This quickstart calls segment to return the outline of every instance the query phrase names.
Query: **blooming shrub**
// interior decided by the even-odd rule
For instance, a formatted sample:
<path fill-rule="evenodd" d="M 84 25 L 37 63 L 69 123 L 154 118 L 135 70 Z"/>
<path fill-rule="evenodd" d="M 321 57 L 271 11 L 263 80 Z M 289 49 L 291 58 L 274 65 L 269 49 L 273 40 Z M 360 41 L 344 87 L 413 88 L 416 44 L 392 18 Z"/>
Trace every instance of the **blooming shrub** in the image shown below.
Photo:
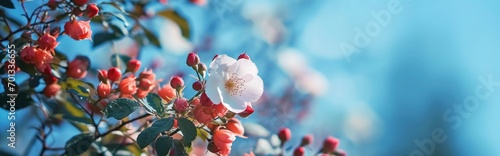
<path fill-rule="evenodd" d="M 118 151 L 133 155 L 144 153 L 148 155 L 187 155 L 194 148 L 193 141 L 197 138 L 205 142 L 207 150 L 218 155 L 230 155 L 233 143 L 237 139 L 246 139 L 244 127 L 237 116 L 245 118 L 254 113 L 253 103 L 260 99 L 264 92 L 264 83 L 260 76 L 256 65 L 246 53 L 240 55 L 235 59 L 224 54 L 216 55 L 207 67 L 194 52 L 187 54 L 186 65 L 194 70 L 196 81 L 192 84 L 186 84 L 184 80 L 188 77 L 173 76 L 167 81 L 158 77 L 153 69 L 145 69 L 141 71 L 141 61 L 126 55 L 113 55 L 112 60 L 123 61 L 123 66 L 115 61 L 112 67 L 91 71 L 91 60 L 85 56 L 78 56 L 73 59 L 68 59 L 65 52 L 58 51 L 57 47 L 67 43 L 56 41 L 63 36 L 67 36 L 76 41 L 92 40 L 93 47 L 128 35 L 149 41 L 153 46 L 160 46 L 157 38 L 138 21 L 149 16 L 140 8 L 153 1 L 133 1 L 134 7 L 126 9 L 121 2 L 103 2 L 91 5 L 88 0 L 48 0 L 30 13 L 27 12 L 25 6 L 30 5 L 30 1 L 20 1 L 27 23 L 15 29 L 9 25 L 13 20 L 6 17 L 2 9 L 3 20 L 9 33 L 1 39 L 2 56 L 9 58 L 2 67 L 4 75 L 22 72 L 29 74 L 28 83 L 11 82 L 3 83 L 4 91 L 1 95 L 3 99 L 8 99 L 10 94 L 16 94 L 18 103 L 15 109 L 21 109 L 35 104 L 35 97 L 39 103 L 39 109 L 47 115 L 39 129 L 39 139 L 43 144 L 40 155 L 44 155 L 46 151 L 60 151 L 59 154 L 74 155 L 108 155 Z M 62 120 L 68 121 L 81 132 L 67 141 L 65 147 L 53 147 L 46 142 L 46 137 L 56 132 L 46 130 L 60 124 Z M 337 150 L 338 140 L 330 137 L 325 140 L 321 153 L 339 155 L 344 155 Z M 167 10 L 157 14 L 181 23 L 186 21 L 173 10 Z M 305 136 L 300 146 L 293 151 L 294 155 L 304 155 L 304 147 L 312 143 L 312 136 Z M 285 129 L 279 132 L 282 146 L 291 139 L 291 130 Z M 131 30 L 122 27 L 129 25 L 125 16 L 135 20 Z M 112 13 L 102 6 L 112 6 L 121 13 Z M 0 4 L 7 8 L 14 9 L 9 0 Z M 93 25 L 103 28 L 103 32 L 92 32 Z M 197 5 L 204 5 L 207 1 L 189 1 Z M 192 96 L 186 96 L 185 90 L 191 90 L 196 93 Z M 116 18 L 123 22 L 122 26 L 110 21 Z M 9 53 L 4 49 L 18 50 L 18 53 Z M 98 80 L 98 84 L 92 84 L 90 80 Z M 181 31 L 188 31 L 186 27 L 181 27 Z M 3 46 L 4 42 L 8 42 L 8 46 Z M 135 124 L 132 131 L 129 126 Z"/>

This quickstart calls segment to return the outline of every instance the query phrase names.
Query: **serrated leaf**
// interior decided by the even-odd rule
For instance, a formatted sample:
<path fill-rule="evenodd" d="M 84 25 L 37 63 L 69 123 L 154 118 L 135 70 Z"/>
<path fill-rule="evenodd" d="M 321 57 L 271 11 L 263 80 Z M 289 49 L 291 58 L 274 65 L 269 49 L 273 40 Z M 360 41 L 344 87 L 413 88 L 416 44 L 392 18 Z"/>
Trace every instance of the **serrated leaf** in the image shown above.
<path fill-rule="evenodd" d="M 162 136 L 158 138 L 155 143 L 155 149 L 158 155 L 161 156 L 166 156 L 169 152 L 173 145 L 173 139 L 169 136 Z"/>
<path fill-rule="evenodd" d="M 152 124 L 152 126 L 147 128 L 138 135 L 137 139 L 137 143 L 141 149 L 142 149 L 148 145 L 155 140 L 160 133 L 171 129 L 174 123 L 174 122 L 173 118 L 163 118 L 159 120 Z"/>
<path fill-rule="evenodd" d="M 1 0 L 0 3 L 0 5 L 7 8 L 14 9 L 15 8 L 13 2 L 12 4 L 11 0 Z"/>
<path fill-rule="evenodd" d="M 163 106 L 161 97 L 155 93 L 148 93 L 148 95 L 146 97 L 146 105 L 147 105 L 153 108 L 158 114 L 158 115 L 162 116 L 164 113 L 164 108 Z"/>
<path fill-rule="evenodd" d="M 118 35 L 114 33 L 100 32 L 101 33 L 96 33 L 93 37 L 93 47 L 96 47 L 108 41 L 112 41 L 113 40 L 118 39 L 121 37 L 119 36 Z"/>
<path fill-rule="evenodd" d="M 161 48 L 161 45 L 159 40 L 157 36 L 154 35 L 151 31 L 144 27 L 143 28 L 146 38 L 149 40 L 149 43 L 154 45 L 159 48 Z"/>
<path fill-rule="evenodd" d="M 121 54 L 112 54 L 110 58 L 112 66 L 116 66 L 114 67 L 118 66 L 117 58 L 118 56 L 118 61 L 122 61 L 119 63 L 124 64 L 125 64 L 129 62 L 132 58 L 129 56 Z"/>
<path fill-rule="evenodd" d="M 193 122 L 186 118 L 178 118 L 178 125 L 183 135 L 183 140 L 182 140 L 185 145 L 191 145 L 191 142 L 196 138 L 197 134 L 196 126 L 193 123 Z"/>
<path fill-rule="evenodd" d="M 177 24 L 180 28 L 182 36 L 188 39 L 189 39 L 190 35 L 190 28 L 188 23 L 186 19 L 180 15 L 174 10 L 166 10 L 159 12 L 158 15 L 166 18 L 171 20 Z"/>
<path fill-rule="evenodd" d="M 139 108 L 139 103 L 136 101 L 126 98 L 118 98 L 120 99 L 116 99 L 108 103 L 108 104 L 106 107 L 103 112 L 105 116 L 110 117 L 112 117 L 118 120 L 120 120 L 126 117 Z"/>
<path fill-rule="evenodd" d="M 76 135 L 66 142 L 65 148 L 66 150 L 66 154 L 70 156 L 77 155 L 79 155 L 83 153 L 89 149 L 93 140 L 93 138 L 88 134 L 84 133 L 82 134 Z"/>

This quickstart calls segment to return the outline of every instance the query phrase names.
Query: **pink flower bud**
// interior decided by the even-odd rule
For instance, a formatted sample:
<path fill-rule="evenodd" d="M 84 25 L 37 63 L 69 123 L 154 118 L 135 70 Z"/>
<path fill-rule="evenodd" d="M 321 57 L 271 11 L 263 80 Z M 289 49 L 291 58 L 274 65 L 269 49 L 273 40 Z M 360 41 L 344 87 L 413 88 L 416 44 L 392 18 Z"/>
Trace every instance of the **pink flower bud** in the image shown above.
<path fill-rule="evenodd" d="M 197 81 L 192 84 L 192 88 L 196 91 L 199 91 L 203 89 L 203 86 L 200 81 Z"/>
<path fill-rule="evenodd" d="M 40 49 L 45 50 L 51 51 L 55 49 L 59 43 L 59 42 L 56 41 L 56 38 L 48 33 L 45 33 L 44 35 L 40 37 L 37 41 L 37 43 Z"/>
<path fill-rule="evenodd" d="M 334 152 L 337 147 L 339 143 L 339 140 L 333 137 L 330 136 L 326 138 L 323 143 L 322 152 L 327 153 L 329 153 Z"/>
<path fill-rule="evenodd" d="M 175 89 L 174 89 L 169 85 L 164 85 L 163 87 L 158 90 L 158 95 L 163 99 L 168 102 L 173 99 L 176 95 L 176 93 Z"/>
<path fill-rule="evenodd" d="M 245 59 L 250 60 L 250 57 L 245 53 L 243 53 L 239 55 L 238 58 L 239 59 Z"/>
<path fill-rule="evenodd" d="M 69 21 L 64 25 L 65 33 L 72 38 L 76 40 L 90 39 L 92 35 L 92 31 L 90 27 L 89 21 L 80 21 L 73 20 Z"/>
<path fill-rule="evenodd" d="M 294 156 L 304 156 L 305 154 L 305 149 L 303 147 L 299 147 L 295 149 L 293 155 Z"/>
<path fill-rule="evenodd" d="M 111 92 L 111 88 L 110 84 L 104 83 L 101 82 L 98 86 L 97 91 L 98 95 L 100 98 L 104 98 L 108 96 Z"/>
<path fill-rule="evenodd" d="M 85 12 L 86 13 L 88 18 L 92 18 L 96 16 L 98 14 L 99 10 L 99 9 L 96 4 L 90 4 L 88 5 L 87 6 Z"/>
<path fill-rule="evenodd" d="M 251 104 L 248 104 L 246 108 L 243 112 L 237 114 L 240 115 L 238 116 L 245 118 L 251 115 L 254 111 L 253 106 L 252 108 Z"/>
<path fill-rule="evenodd" d="M 309 134 L 310 135 L 305 135 L 302 139 L 300 147 L 301 146 L 305 146 L 311 144 L 313 140 L 313 136 Z"/>
<path fill-rule="evenodd" d="M 47 5 L 51 10 L 55 10 L 56 9 L 58 4 L 56 0 L 49 0 L 49 3 L 48 1 Z"/>
<path fill-rule="evenodd" d="M 89 1 L 87 0 L 70 0 L 76 5 L 83 6 L 84 5 Z"/>
<path fill-rule="evenodd" d="M 230 131 L 226 129 L 220 129 L 215 131 L 212 138 L 215 145 L 220 151 L 218 153 L 222 155 L 229 154 L 231 150 L 231 147 L 236 138 L 233 132 Z"/>
<path fill-rule="evenodd" d="M 178 90 L 182 88 L 184 86 L 184 82 L 182 78 L 178 76 L 175 76 L 171 78 L 170 83 L 171 87 Z"/>
<path fill-rule="evenodd" d="M 52 85 L 48 85 L 44 88 L 43 92 L 46 97 L 51 97 L 56 96 L 59 91 L 61 90 L 61 86 L 57 84 L 50 84 Z"/>
<path fill-rule="evenodd" d="M 235 135 L 239 136 L 243 136 L 244 132 L 244 128 L 241 123 L 237 118 L 230 118 L 227 123 L 226 126 L 226 128 L 234 133 Z"/>
<path fill-rule="evenodd" d="M 104 70 L 98 70 L 98 77 L 99 81 L 106 83 L 107 83 L 108 77 L 107 79 L 107 75 L 108 71 Z"/>
<path fill-rule="evenodd" d="M 122 96 L 126 96 L 135 94 L 137 92 L 137 88 L 136 84 L 135 77 L 131 76 L 130 77 L 124 78 L 119 84 L 119 88 Z M 109 70 L 108 73 L 109 75 Z"/>
<path fill-rule="evenodd" d="M 87 60 L 83 59 L 79 59 L 77 58 L 68 64 L 68 66 L 66 70 L 66 75 L 73 78 L 77 79 L 81 79 L 85 77 L 86 76 L 89 63 L 88 62 L 88 58 Z"/>
<path fill-rule="evenodd" d="M 24 47 L 20 52 L 20 54 L 19 54 L 23 62 L 28 63 L 32 63 L 35 56 L 34 57 L 35 53 L 35 48 L 31 46 L 26 46 L 28 47 Z"/>
<path fill-rule="evenodd" d="M 186 64 L 191 67 L 196 67 L 200 62 L 200 60 L 197 54 L 193 52 L 189 53 L 187 57 Z"/>
<path fill-rule="evenodd" d="M 121 70 L 115 67 L 112 67 L 108 70 L 107 75 L 109 80 L 113 82 L 119 81 L 121 79 L 122 75 Z"/>
<path fill-rule="evenodd" d="M 280 130 L 278 134 L 278 136 L 282 143 L 281 145 L 283 146 L 285 142 L 287 142 L 291 137 L 291 133 L 290 129 L 286 128 L 284 128 Z"/>
<path fill-rule="evenodd" d="M 189 105 L 186 99 L 184 98 L 177 98 L 177 100 L 176 98 L 174 102 L 173 109 L 177 112 L 182 113 L 186 111 L 189 106 Z"/>
<path fill-rule="evenodd" d="M 197 72 L 201 74 L 202 74 L 203 77 L 204 73 L 207 69 L 206 65 L 203 63 L 199 63 L 197 68 Z"/>
<path fill-rule="evenodd" d="M 126 71 L 128 71 L 134 73 L 138 71 L 140 69 L 141 63 L 139 60 L 133 59 L 128 62 Z"/>
<path fill-rule="evenodd" d="M 196 5 L 201 6 L 205 5 L 207 2 L 207 0 L 190 0 L 190 2 Z"/>
<path fill-rule="evenodd" d="M 149 81 L 151 80 L 146 79 L 143 79 L 139 80 L 139 89 L 146 91 L 149 91 L 153 85 L 153 82 Z"/>

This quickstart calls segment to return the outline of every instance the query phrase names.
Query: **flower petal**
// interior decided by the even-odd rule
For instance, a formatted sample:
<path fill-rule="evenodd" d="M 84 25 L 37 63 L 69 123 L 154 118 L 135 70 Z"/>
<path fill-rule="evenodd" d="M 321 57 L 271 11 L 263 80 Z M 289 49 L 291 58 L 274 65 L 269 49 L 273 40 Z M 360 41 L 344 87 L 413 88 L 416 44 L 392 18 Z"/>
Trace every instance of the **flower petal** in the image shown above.
<path fill-rule="evenodd" d="M 214 73 L 219 73 L 227 71 L 228 68 L 236 62 L 237 62 L 235 59 L 228 56 L 224 54 L 225 55 L 220 55 L 215 58 L 211 63 L 209 66 L 209 73 L 216 72 Z"/>
<path fill-rule="evenodd" d="M 230 111 L 236 113 L 240 113 L 244 111 L 246 109 L 247 103 L 239 98 L 238 98 L 234 96 L 229 95 L 227 92 L 223 91 L 222 93 L 223 101 L 222 99 L 222 104 Z"/>
<path fill-rule="evenodd" d="M 258 74 L 258 69 L 256 65 L 252 61 L 245 59 L 240 59 L 235 63 L 231 65 L 227 71 L 228 72 L 233 74 L 237 74 L 239 76 L 243 76 L 247 74 L 254 74 L 254 75 Z"/>
<path fill-rule="evenodd" d="M 223 84 L 222 79 L 219 74 L 210 74 L 207 79 L 205 88 L 205 92 L 209 99 L 214 103 L 218 103 L 222 102 L 222 97 L 220 87 L 219 89 L 220 84 Z"/>
<path fill-rule="evenodd" d="M 244 76 L 241 78 L 245 80 L 244 86 L 244 90 L 242 92 L 241 96 L 239 96 L 240 99 L 247 102 L 254 102 L 256 101 L 262 96 L 263 92 L 263 81 L 258 75 L 254 75 L 248 74 Z"/>

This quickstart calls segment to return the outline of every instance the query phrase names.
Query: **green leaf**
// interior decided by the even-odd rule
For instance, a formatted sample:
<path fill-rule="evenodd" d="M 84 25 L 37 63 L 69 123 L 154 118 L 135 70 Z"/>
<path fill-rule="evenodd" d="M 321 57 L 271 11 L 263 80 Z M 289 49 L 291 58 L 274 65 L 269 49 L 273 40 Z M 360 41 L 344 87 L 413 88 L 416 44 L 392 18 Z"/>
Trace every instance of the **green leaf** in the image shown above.
<path fill-rule="evenodd" d="M 96 33 L 93 38 L 93 47 L 96 47 L 108 41 L 115 40 L 115 39 L 119 39 L 121 37 L 119 36 L 115 33 L 99 32 L 101 33 Z"/>
<path fill-rule="evenodd" d="M 185 145 L 189 145 L 190 146 L 192 141 L 196 138 L 197 134 L 196 126 L 193 123 L 193 122 L 186 118 L 178 118 L 178 125 L 183 135 L 183 140 L 182 140 Z"/>
<path fill-rule="evenodd" d="M 149 30 L 144 27 L 143 28 L 144 32 L 147 39 L 149 40 L 150 44 L 152 44 L 159 48 L 161 48 L 161 45 L 159 39 Z"/>
<path fill-rule="evenodd" d="M 109 25 L 111 29 L 112 29 L 115 34 L 115 35 L 120 36 L 128 36 L 129 32 L 128 33 L 128 29 L 127 29 L 122 25 L 116 25 L 115 22 L 111 22 L 113 23 L 109 23 L 111 24 Z"/>
<path fill-rule="evenodd" d="M 132 58 L 129 56 L 121 54 L 112 54 L 110 58 L 112 66 L 116 67 L 117 65 L 118 67 L 118 61 L 121 61 L 120 64 L 125 64 L 129 62 Z M 117 58 L 118 56 L 118 60 L 117 62 Z"/>
<path fill-rule="evenodd" d="M 189 154 L 187 153 L 184 145 L 181 141 L 177 140 L 174 140 L 174 146 L 173 150 L 175 151 L 175 156 L 185 156 Z"/>
<path fill-rule="evenodd" d="M 67 90 L 67 92 L 76 94 L 81 97 L 84 98 L 88 98 L 92 96 L 90 95 L 96 95 L 96 91 L 93 85 L 87 82 L 86 82 L 68 77 L 65 83 L 61 84 L 62 85 L 61 88 L 63 88 Z"/>
<path fill-rule="evenodd" d="M 65 146 L 66 152 L 67 155 L 71 156 L 75 155 L 79 155 L 83 153 L 89 149 L 93 140 L 93 139 L 89 134 L 83 133 L 84 134 L 80 134 L 73 137 L 68 141 L 67 141 Z"/>
<path fill-rule="evenodd" d="M 164 113 L 164 108 L 163 106 L 161 97 L 155 93 L 148 93 L 147 97 L 146 98 L 146 105 L 150 106 L 151 107 L 158 113 L 158 115 L 162 116 Z"/>
<path fill-rule="evenodd" d="M 165 11 L 158 12 L 158 15 L 166 18 L 171 20 L 177 24 L 179 26 L 183 37 L 188 38 L 190 37 L 190 28 L 188 23 L 186 19 L 178 14 L 175 10 L 163 10 Z"/>
<path fill-rule="evenodd" d="M 156 121 L 156 122 L 152 124 L 152 126 L 147 128 L 138 135 L 137 139 L 137 143 L 141 149 L 142 149 L 148 145 L 155 140 L 160 133 L 171 129 L 172 128 L 174 123 L 174 119 L 172 118 L 163 118 Z"/>
<path fill-rule="evenodd" d="M 169 152 L 173 145 L 173 139 L 169 136 L 162 136 L 158 138 L 155 143 L 155 149 L 158 155 L 161 156 L 166 156 Z"/>
<path fill-rule="evenodd" d="M 12 4 L 11 0 L 1 0 L 0 3 L 0 5 L 7 8 L 14 9 L 15 8 L 13 2 Z"/>
<path fill-rule="evenodd" d="M 109 103 L 103 111 L 104 115 L 105 115 L 109 118 L 110 117 L 120 120 L 126 117 L 139 108 L 139 103 L 136 101 L 126 98 L 119 98 L 110 102 Z"/>

